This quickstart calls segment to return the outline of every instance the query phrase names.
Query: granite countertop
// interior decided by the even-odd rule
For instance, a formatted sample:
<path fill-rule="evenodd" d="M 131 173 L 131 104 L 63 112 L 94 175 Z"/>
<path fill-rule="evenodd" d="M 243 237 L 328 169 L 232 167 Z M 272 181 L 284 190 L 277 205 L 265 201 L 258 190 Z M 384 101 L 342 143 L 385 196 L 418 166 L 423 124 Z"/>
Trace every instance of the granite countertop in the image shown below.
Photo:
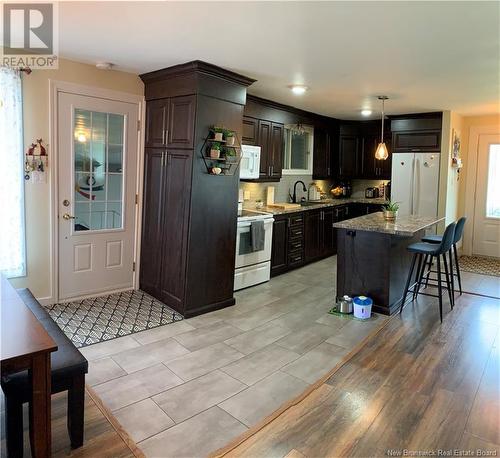
<path fill-rule="evenodd" d="M 309 205 L 294 209 L 281 209 L 265 206 L 259 209 L 251 208 L 244 208 L 246 209 L 255 211 L 256 210 L 262 212 L 270 213 L 274 215 L 286 214 L 314 210 L 320 208 L 332 207 L 354 203 L 367 204 L 382 205 L 387 203 L 386 198 L 341 198 L 339 199 L 327 199 L 309 204 Z"/>
<path fill-rule="evenodd" d="M 411 237 L 418 232 L 442 221 L 445 217 L 434 217 L 414 215 L 404 216 L 398 216 L 394 222 L 384 220 L 382 211 L 370 214 L 361 216 L 336 223 L 332 226 L 336 228 L 356 230 L 382 233 L 394 235 Z"/>

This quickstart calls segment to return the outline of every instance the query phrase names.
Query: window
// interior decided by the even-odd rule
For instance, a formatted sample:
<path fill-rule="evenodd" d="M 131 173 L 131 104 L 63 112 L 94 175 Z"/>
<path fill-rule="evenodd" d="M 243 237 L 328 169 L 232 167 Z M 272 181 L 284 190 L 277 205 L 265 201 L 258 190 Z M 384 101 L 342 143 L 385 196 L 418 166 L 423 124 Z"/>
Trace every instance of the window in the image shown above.
<path fill-rule="evenodd" d="M 123 229 L 123 183 L 124 179 L 123 168 L 123 144 L 125 124 L 125 116 L 118 114 L 96 112 L 80 109 L 75 109 L 74 118 L 74 149 L 75 213 L 74 228 L 75 232 L 94 230 Z"/>
<path fill-rule="evenodd" d="M 295 124 L 291 125 L 285 125 L 284 136 L 283 171 L 284 175 L 308 175 L 312 174 L 313 146 L 314 129 L 310 126 L 304 126 L 300 124 Z"/>
<path fill-rule="evenodd" d="M 22 131 L 22 97 L 21 78 L 19 72 L 5 67 L 0 67 L 0 152 L 2 164 L 2 176 L 0 180 L 0 193 L 2 200 L 0 238 L 0 271 L 9 277 L 24 276 L 26 267 L 25 256 L 24 190 L 24 161 Z"/>
<path fill-rule="evenodd" d="M 498 178 L 500 175 L 500 144 L 492 144 L 489 146 L 488 169 L 487 194 L 486 201 L 486 218 L 500 218 L 500 182 Z"/>

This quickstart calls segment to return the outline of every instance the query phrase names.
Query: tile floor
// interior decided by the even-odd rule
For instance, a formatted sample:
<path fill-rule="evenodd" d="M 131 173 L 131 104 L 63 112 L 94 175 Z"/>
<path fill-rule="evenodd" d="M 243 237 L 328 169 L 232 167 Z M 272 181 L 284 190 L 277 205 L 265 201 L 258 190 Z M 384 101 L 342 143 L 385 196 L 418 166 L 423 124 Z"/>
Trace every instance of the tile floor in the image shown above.
<path fill-rule="evenodd" d="M 359 342 L 384 323 L 387 317 L 381 316 L 366 322 L 327 314 L 334 302 L 336 259 L 332 257 L 275 278 L 270 282 L 236 293 L 236 306 L 84 348 L 82 352 L 89 360 L 88 382 L 147 456 L 190 457 L 204 456 L 221 447 L 270 414 L 286 401 L 298 395 L 332 368 Z"/>

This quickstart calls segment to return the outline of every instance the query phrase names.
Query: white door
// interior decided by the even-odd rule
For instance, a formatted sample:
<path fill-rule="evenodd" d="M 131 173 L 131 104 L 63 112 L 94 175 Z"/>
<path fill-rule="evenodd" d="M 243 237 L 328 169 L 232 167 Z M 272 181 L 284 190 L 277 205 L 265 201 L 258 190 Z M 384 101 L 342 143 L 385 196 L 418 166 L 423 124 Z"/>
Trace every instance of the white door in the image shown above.
<path fill-rule="evenodd" d="M 137 167 L 138 119 L 138 105 L 100 98 L 59 92 L 58 97 L 58 224 L 59 231 L 58 260 L 59 300 L 112 291 L 132 288 L 134 277 L 133 269 L 136 216 L 135 200 Z"/>
<path fill-rule="evenodd" d="M 500 135 L 480 135 L 479 139 L 477 173 L 476 181 L 475 200 L 473 240 L 472 249 L 473 254 L 487 256 L 500 257 Z"/>
<path fill-rule="evenodd" d="M 413 194 L 413 214 L 424 216 L 436 216 L 438 207 L 439 176 L 440 164 L 440 154 L 432 153 L 416 153 L 414 161 Z"/>
<path fill-rule="evenodd" d="M 400 215 L 408 215 L 412 214 L 413 184 L 414 160 L 414 153 L 395 153 L 392 158 L 391 187 L 391 201 L 399 203 L 400 207 L 398 213 Z"/>

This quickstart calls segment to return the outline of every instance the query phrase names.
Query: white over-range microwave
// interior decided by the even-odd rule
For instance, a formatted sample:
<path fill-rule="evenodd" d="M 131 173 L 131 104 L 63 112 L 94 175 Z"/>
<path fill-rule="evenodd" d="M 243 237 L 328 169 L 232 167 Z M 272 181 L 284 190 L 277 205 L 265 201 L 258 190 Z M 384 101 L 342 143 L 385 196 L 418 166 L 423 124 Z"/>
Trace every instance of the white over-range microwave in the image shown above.
<path fill-rule="evenodd" d="M 240 179 L 258 179 L 259 177 L 260 160 L 261 152 L 261 146 L 242 145 L 241 153 L 240 172 Z"/>

